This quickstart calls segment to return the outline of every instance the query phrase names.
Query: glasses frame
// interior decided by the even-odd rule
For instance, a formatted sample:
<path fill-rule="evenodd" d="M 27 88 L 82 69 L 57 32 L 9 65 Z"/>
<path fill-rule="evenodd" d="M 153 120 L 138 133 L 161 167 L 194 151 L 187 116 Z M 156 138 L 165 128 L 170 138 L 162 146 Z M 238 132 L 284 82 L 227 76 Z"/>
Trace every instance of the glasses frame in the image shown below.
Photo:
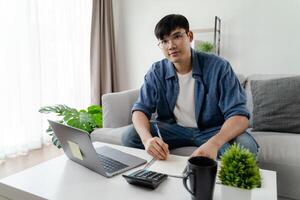
<path fill-rule="evenodd" d="M 167 37 L 162 40 L 159 40 L 158 44 L 156 45 L 160 48 L 163 49 L 167 49 L 168 46 L 170 41 L 174 42 L 175 43 L 176 43 L 180 40 L 182 40 L 184 35 L 184 34 L 188 35 L 188 32 L 186 31 L 182 32 L 176 32 L 171 35 Z M 180 37 L 178 38 L 175 37 Z M 177 42 L 176 42 L 173 41 L 177 41 Z"/>

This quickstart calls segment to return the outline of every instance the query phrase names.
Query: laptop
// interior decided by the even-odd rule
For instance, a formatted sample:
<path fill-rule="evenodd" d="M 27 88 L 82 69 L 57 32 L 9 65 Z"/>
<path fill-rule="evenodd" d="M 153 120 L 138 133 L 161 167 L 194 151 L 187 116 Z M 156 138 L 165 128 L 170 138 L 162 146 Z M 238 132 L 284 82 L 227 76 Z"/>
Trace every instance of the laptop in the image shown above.
<path fill-rule="evenodd" d="M 106 177 L 111 177 L 118 174 L 122 173 L 126 171 L 144 164 L 146 160 L 107 146 L 102 146 L 95 149 L 92 143 L 88 132 L 59 123 L 54 121 L 48 120 L 51 127 L 58 139 L 65 153 L 71 160 L 96 172 Z"/>

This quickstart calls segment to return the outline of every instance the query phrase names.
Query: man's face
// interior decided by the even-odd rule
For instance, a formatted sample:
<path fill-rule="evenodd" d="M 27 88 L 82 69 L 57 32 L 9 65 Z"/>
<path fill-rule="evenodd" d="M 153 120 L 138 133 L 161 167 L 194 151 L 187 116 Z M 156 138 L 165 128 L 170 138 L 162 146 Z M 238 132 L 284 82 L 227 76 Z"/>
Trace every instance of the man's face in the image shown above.
<path fill-rule="evenodd" d="M 190 48 L 191 47 L 190 43 L 193 39 L 193 35 L 192 32 L 186 32 L 185 29 L 181 28 L 177 28 L 171 32 L 170 35 L 166 36 L 161 40 L 159 42 L 159 46 L 161 49 L 166 58 L 173 63 L 182 63 L 188 59 L 189 59 L 191 55 Z"/>

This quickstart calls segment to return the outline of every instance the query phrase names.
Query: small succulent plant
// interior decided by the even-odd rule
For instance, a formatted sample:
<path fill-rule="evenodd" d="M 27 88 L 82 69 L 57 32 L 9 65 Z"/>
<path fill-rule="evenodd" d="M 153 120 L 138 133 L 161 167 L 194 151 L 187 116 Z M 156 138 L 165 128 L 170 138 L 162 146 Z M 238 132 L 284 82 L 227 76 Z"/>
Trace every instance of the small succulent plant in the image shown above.
<path fill-rule="evenodd" d="M 261 178 L 258 166 L 254 155 L 247 149 L 235 143 L 221 156 L 221 168 L 218 177 L 222 183 L 222 184 L 241 188 L 246 189 L 252 189 L 261 186 Z"/>

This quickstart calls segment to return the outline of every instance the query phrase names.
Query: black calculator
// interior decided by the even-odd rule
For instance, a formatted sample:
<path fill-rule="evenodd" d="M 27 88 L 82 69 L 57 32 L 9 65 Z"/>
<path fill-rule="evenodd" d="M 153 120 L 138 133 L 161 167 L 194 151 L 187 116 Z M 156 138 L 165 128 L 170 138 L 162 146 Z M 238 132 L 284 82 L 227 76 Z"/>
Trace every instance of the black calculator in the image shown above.
<path fill-rule="evenodd" d="M 154 189 L 169 176 L 165 175 L 167 174 L 157 173 L 159 172 L 150 171 L 146 169 L 142 169 L 137 171 L 136 171 L 128 175 L 122 175 L 127 181 L 127 182 L 131 184 L 149 188 L 152 189 Z"/>

